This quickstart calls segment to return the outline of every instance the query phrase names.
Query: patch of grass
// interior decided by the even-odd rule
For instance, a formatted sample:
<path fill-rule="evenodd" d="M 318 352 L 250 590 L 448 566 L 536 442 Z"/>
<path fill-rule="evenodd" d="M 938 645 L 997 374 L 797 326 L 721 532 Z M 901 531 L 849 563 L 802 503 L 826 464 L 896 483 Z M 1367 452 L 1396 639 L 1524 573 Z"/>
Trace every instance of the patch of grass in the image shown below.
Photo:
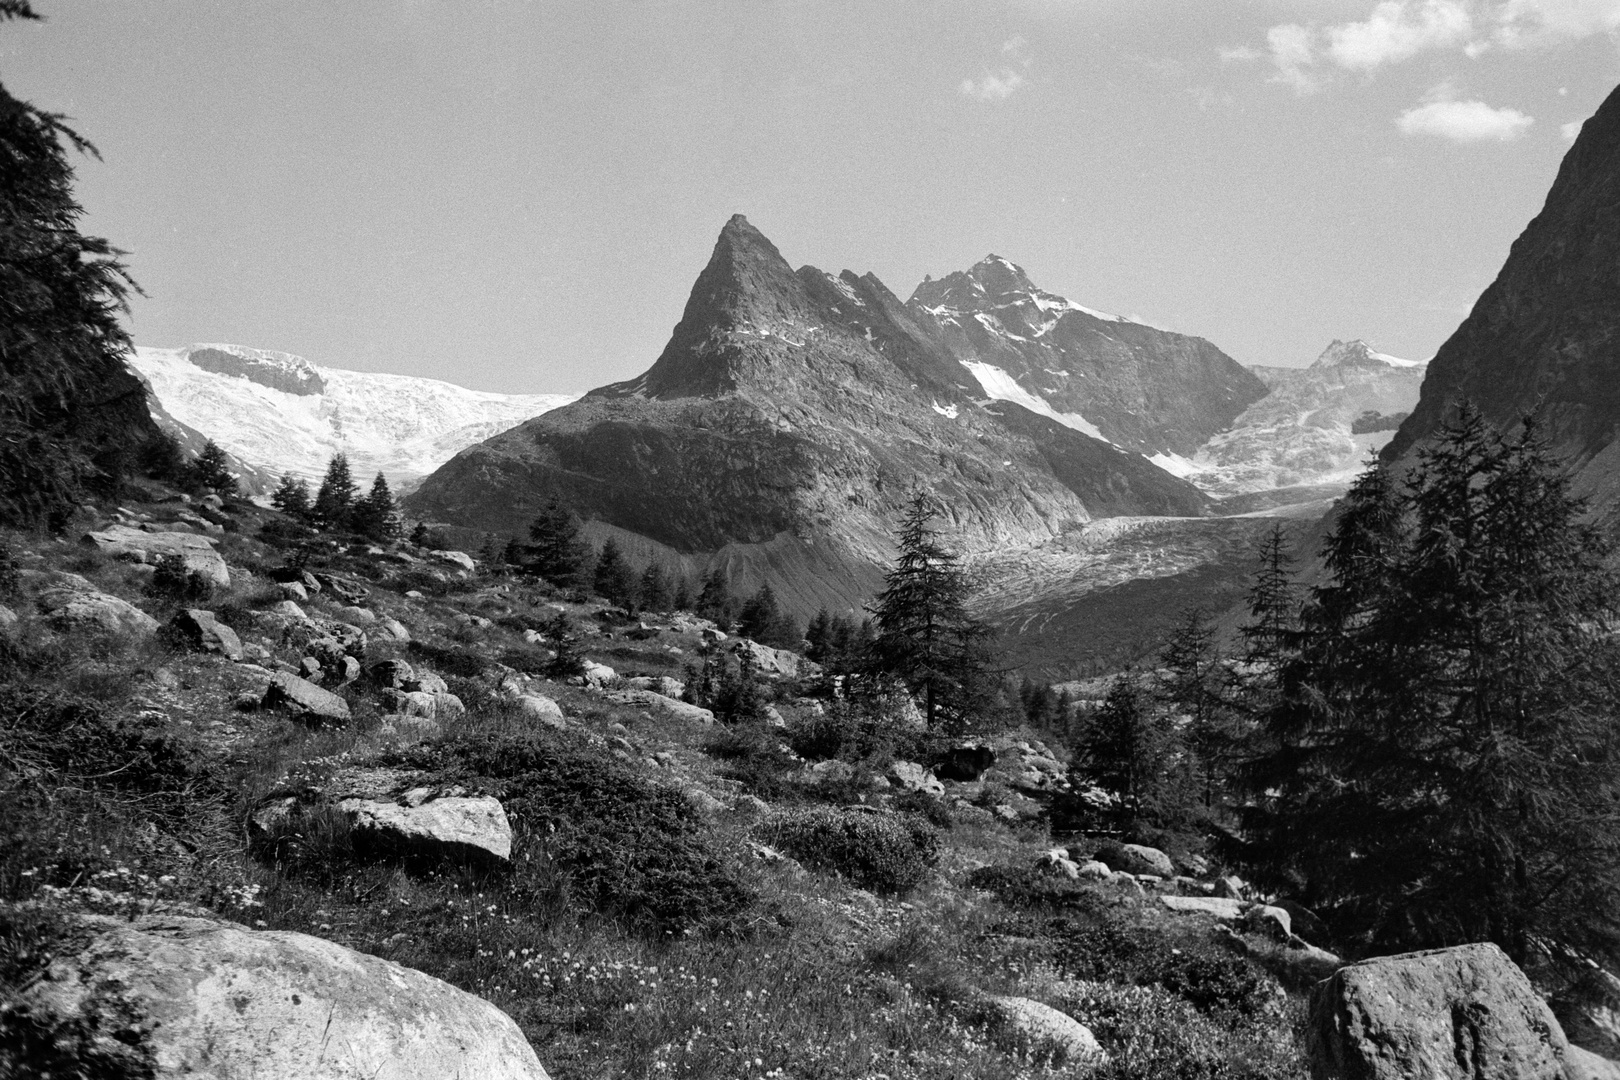
<path fill-rule="evenodd" d="M 1008 906 L 1024 909 L 1053 909 L 1100 913 L 1108 904 L 1094 888 L 1027 866 L 992 865 L 976 869 L 966 876 L 965 885 L 991 893 Z"/>

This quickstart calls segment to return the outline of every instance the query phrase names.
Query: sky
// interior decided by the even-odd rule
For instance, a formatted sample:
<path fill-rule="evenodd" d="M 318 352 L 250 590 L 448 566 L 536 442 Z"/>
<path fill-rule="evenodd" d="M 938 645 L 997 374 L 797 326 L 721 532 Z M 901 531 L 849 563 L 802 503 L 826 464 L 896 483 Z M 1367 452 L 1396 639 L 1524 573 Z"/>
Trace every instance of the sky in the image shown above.
<path fill-rule="evenodd" d="M 1084 304 L 1207 338 L 1243 364 L 1305 365 L 1333 339 L 1362 338 L 1393 355 L 1426 359 L 1458 325 L 1541 203 L 1580 124 L 1620 81 L 1620 0 L 347 0 L 340 4 L 302 0 L 33 0 L 43 24 L 0 23 L 0 80 L 12 93 L 67 116 L 103 155 L 77 165 L 86 230 L 120 246 L 146 295 L 133 301 L 129 328 L 142 346 L 227 342 L 296 353 L 328 366 L 428 376 L 494 392 L 577 392 L 639 374 L 659 355 L 725 220 L 743 212 L 796 265 L 874 273 L 899 295 L 995 252 L 1023 266 L 1038 285 Z"/>

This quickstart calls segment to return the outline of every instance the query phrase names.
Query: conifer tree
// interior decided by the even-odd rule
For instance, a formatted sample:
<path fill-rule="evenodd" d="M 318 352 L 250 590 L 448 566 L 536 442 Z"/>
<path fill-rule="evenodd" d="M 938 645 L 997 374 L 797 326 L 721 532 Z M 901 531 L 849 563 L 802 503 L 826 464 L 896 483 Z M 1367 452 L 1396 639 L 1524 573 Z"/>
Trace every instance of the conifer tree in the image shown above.
<path fill-rule="evenodd" d="M 340 452 L 331 458 L 326 472 L 312 505 L 312 518 L 320 528 L 331 531 L 343 531 L 349 529 L 358 495 L 358 490 L 352 478 L 346 455 Z"/>
<path fill-rule="evenodd" d="M 206 441 L 204 447 L 191 467 L 192 477 L 197 485 L 221 494 L 234 494 L 237 489 L 237 481 L 228 470 L 227 465 L 228 460 L 225 451 L 211 439 Z"/>
<path fill-rule="evenodd" d="M 684 573 L 676 578 L 673 596 L 671 602 L 672 610 L 681 611 L 690 611 L 692 607 L 691 587 L 688 579 Z"/>
<path fill-rule="evenodd" d="M 88 486 L 111 494 L 130 471 L 141 449 L 161 435 L 150 415 L 143 385 L 123 363 L 131 342 L 118 320 L 134 283 L 109 242 L 78 232 L 84 210 L 75 198 L 68 148 L 95 155 L 95 148 L 62 122 L 62 117 L 37 108 L 0 88 L 0 525 L 58 524 Z M 9 0 L 0 6 L 0 21 L 38 19 L 26 0 Z"/>
<path fill-rule="evenodd" d="M 530 525 L 526 569 L 557 586 L 566 589 L 579 587 L 589 558 L 589 549 L 581 535 L 581 521 L 554 496 Z"/>
<path fill-rule="evenodd" d="M 806 628 L 805 638 L 807 643 L 806 657 L 820 664 L 827 659 L 832 643 L 832 618 L 827 608 L 822 606 Z"/>
<path fill-rule="evenodd" d="M 612 603 L 631 610 L 636 603 L 637 580 L 630 566 L 625 560 L 615 539 L 609 537 L 604 543 L 598 554 L 594 575 L 594 588 L 596 593 Z"/>
<path fill-rule="evenodd" d="M 307 482 L 288 473 L 284 473 L 277 488 L 271 495 L 272 504 L 275 509 L 291 517 L 301 520 L 307 520 L 312 513 L 311 496 Z"/>
<path fill-rule="evenodd" d="M 1249 776 L 1259 804 L 1251 828 L 1265 876 L 1305 881 L 1310 898 L 1367 947 L 1402 948 L 1490 939 L 1523 963 L 1536 943 L 1613 963 L 1620 958 L 1620 758 L 1614 749 L 1620 711 L 1620 665 L 1609 627 L 1616 612 L 1616 585 L 1604 539 L 1582 519 L 1583 505 L 1531 419 L 1513 439 L 1499 436 L 1470 408 L 1444 426 L 1404 483 L 1386 475 L 1365 476 L 1346 498 L 1324 553 L 1332 579 L 1314 591 L 1294 654 L 1283 663 L 1280 694 L 1263 717 L 1268 743 Z"/>
<path fill-rule="evenodd" d="M 1187 716 L 1186 744 L 1192 753 L 1205 808 L 1213 807 L 1217 792 L 1229 781 L 1242 736 L 1222 691 L 1226 668 L 1215 647 L 1215 628 L 1204 609 L 1195 607 L 1183 612 L 1182 622 L 1171 631 L 1160 652 L 1160 663 L 1166 674 L 1159 688 L 1160 700 Z"/>
<path fill-rule="evenodd" d="M 989 628 L 966 614 L 968 583 L 955 554 L 941 543 L 931 524 L 934 511 L 927 493 L 914 490 L 903 516 L 897 540 L 898 555 L 873 608 L 878 633 L 870 648 L 875 672 L 899 679 L 920 701 L 930 729 L 966 721 L 977 710 L 984 707 L 990 690 Z"/>
<path fill-rule="evenodd" d="M 639 587 L 641 604 L 646 610 L 663 612 L 670 609 L 671 594 L 668 576 L 661 565 L 656 562 L 650 562 L 641 575 Z"/>
<path fill-rule="evenodd" d="M 384 542 L 398 538 L 402 531 L 402 527 L 396 504 L 384 474 L 379 472 L 374 479 L 371 489 L 365 497 L 356 502 L 351 513 L 352 526 L 355 531 L 377 542 Z"/>
<path fill-rule="evenodd" d="M 1102 707 L 1091 717 L 1076 742 L 1071 770 L 1079 780 L 1089 780 L 1116 797 L 1118 824 L 1127 830 L 1144 818 L 1159 820 L 1174 816 L 1185 790 L 1179 774 L 1178 743 L 1174 727 L 1156 711 L 1152 697 L 1145 691 L 1138 676 L 1127 672 L 1113 680 Z"/>
<path fill-rule="evenodd" d="M 556 680 L 573 678 L 582 675 L 585 670 L 585 659 L 579 648 L 578 639 L 572 624 L 565 613 L 559 611 L 541 628 L 541 633 L 551 646 L 555 654 L 546 667 L 546 677 Z"/>
<path fill-rule="evenodd" d="M 709 572 L 704 578 L 700 593 L 696 601 L 696 613 L 722 626 L 730 625 L 735 615 L 735 602 L 731 593 L 727 576 L 723 570 L 717 567 Z"/>

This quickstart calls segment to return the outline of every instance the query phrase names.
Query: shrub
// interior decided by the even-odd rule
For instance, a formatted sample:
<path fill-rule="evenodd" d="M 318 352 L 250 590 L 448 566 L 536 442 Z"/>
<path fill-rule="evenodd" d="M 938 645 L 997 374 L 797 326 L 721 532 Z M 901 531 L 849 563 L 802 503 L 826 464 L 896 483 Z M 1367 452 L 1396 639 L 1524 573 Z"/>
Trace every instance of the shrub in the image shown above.
<path fill-rule="evenodd" d="M 788 744 L 802 757 L 813 761 L 837 758 L 852 761 L 872 758 L 884 762 L 895 759 L 928 760 L 932 743 L 926 731 L 911 727 L 894 716 L 898 703 L 883 699 L 856 701 L 844 700 L 831 703 L 824 713 L 800 715 L 790 722 L 787 732 Z"/>
<path fill-rule="evenodd" d="M 1256 1016 L 1273 998 L 1273 983 L 1249 962 L 1202 938 L 1171 939 L 1158 929 L 1105 922 L 1081 924 L 1069 919 L 1058 919 L 1047 929 L 1057 940 L 1055 960 L 1068 977 L 1161 987 L 1206 1013 L 1229 1011 L 1245 1016 Z"/>
<path fill-rule="evenodd" d="M 162 555 L 158 561 L 151 581 L 145 591 L 148 596 L 179 606 L 187 606 L 205 603 L 212 596 L 213 586 L 209 580 L 197 571 L 188 569 L 182 557 L 175 555 Z"/>
<path fill-rule="evenodd" d="M 521 843 L 541 848 L 550 866 L 568 876 L 571 899 L 588 910 L 622 920 L 631 930 L 645 934 L 737 931 L 755 900 L 700 818 L 679 791 L 651 783 L 637 771 L 545 731 L 448 746 L 462 770 L 500 781 L 498 794 L 520 832 L 527 834 Z M 421 752 L 423 766 L 435 767 L 445 746 Z"/>
<path fill-rule="evenodd" d="M 1004 903 L 1015 907 L 1078 910 L 1097 914 L 1103 910 L 1104 902 L 1096 892 L 1076 882 L 1030 867 L 996 865 L 977 868 L 967 875 L 965 882 L 970 887 L 990 892 Z"/>
<path fill-rule="evenodd" d="M 413 657 L 431 662 L 433 668 L 447 677 L 470 679 L 479 677 L 489 667 L 489 661 L 478 653 L 453 647 L 436 646 L 424 641 L 412 640 L 406 646 L 407 652 Z"/>
<path fill-rule="evenodd" d="M 764 835 L 806 864 L 840 873 L 861 887 L 888 894 L 905 892 L 922 881 L 929 867 L 938 862 L 939 833 L 925 821 L 912 815 L 876 813 L 829 807 L 815 807 L 778 814 L 763 824 Z"/>

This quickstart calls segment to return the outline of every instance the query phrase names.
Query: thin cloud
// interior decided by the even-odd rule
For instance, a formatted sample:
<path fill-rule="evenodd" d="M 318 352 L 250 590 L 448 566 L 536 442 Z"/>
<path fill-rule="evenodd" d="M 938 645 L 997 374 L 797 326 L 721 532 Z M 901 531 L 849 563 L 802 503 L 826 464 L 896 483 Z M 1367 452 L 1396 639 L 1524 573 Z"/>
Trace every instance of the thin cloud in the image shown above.
<path fill-rule="evenodd" d="M 1566 122 L 1560 126 L 1560 134 L 1563 140 L 1567 142 L 1573 142 L 1578 136 L 1585 122 L 1581 120 Z"/>
<path fill-rule="evenodd" d="M 995 72 L 986 71 L 979 79 L 964 79 L 959 86 L 959 92 L 963 95 L 980 101 L 989 102 L 1005 100 L 1027 83 L 1025 77 L 1010 68 Z"/>
<path fill-rule="evenodd" d="M 1278 72 L 1269 80 L 1290 85 L 1299 94 L 1314 92 L 1320 85 L 1316 76 L 1306 70 L 1316 63 L 1314 33 L 1310 28 L 1297 24 L 1285 24 L 1271 27 L 1267 33 L 1267 42 L 1271 58 Z"/>
<path fill-rule="evenodd" d="M 1495 43 L 1507 48 L 1542 46 L 1583 39 L 1601 33 L 1611 33 L 1620 28 L 1620 0 L 1507 0 L 1496 14 L 1496 27 L 1491 38 Z"/>
<path fill-rule="evenodd" d="M 1218 56 L 1223 63 L 1240 62 L 1252 62 L 1263 58 L 1265 54 L 1260 50 L 1251 46 L 1240 46 L 1218 49 Z"/>
<path fill-rule="evenodd" d="M 1394 122 L 1405 135 L 1430 135 L 1461 143 L 1488 142 L 1507 142 L 1521 137 L 1534 122 L 1533 118 L 1513 108 L 1494 108 L 1478 100 L 1460 101 L 1438 100 L 1404 111 Z"/>

